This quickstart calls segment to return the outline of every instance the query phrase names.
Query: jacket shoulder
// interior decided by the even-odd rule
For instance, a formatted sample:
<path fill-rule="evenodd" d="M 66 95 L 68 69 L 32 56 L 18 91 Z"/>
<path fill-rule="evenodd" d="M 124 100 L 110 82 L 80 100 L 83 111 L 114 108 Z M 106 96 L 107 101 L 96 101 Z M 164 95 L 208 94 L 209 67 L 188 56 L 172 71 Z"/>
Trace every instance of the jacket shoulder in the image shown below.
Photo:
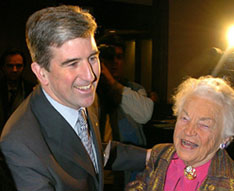
<path fill-rule="evenodd" d="M 165 143 L 163 144 L 159 144 L 155 145 L 152 149 L 152 154 L 156 155 L 154 156 L 159 155 L 165 155 L 167 152 L 168 154 L 175 151 L 174 147 L 172 143 Z"/>
<path fill-rule="evenodd" d="M 21 104 L 16 110 L 10 117 L 6 123 L 3 129 L 1 136 L 1 142 L 9 141 L 13 141 L 15 142 L 20 141 L 24 141 L 23 142 L 31 140 L 36 131 L 35 130 L 38 125 L 38 123 L 32 112 L 30 105 L 30 95 L 28 98 L 24 100 Z"/>

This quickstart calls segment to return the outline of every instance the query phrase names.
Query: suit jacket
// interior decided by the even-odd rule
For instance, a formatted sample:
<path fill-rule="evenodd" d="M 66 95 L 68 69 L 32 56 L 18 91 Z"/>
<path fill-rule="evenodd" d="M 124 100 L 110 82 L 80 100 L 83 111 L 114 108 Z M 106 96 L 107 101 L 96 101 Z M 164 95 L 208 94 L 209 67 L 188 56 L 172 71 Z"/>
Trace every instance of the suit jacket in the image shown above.
<path fill-rule="evenodd" d="M 6 76 L 3 75 L 0 80 L 0 87 L 1 91 L 0 96 L 0 132 L 1 132 L 3 127 L 7 120 L 9 116 L 19 105 L 23 100 L 21 99 L 25 99 L 31 92 L 32 91 L 35 84 L 25 80 L 26 79 L 20 78 L 19 81 L 19 87 L 16 93 L 16 98 L 11 106 L 10 107 L 10 103 L 8 101 L 8 86 Z"/>
<path fill-rule="evenodd" d="M 97 116 L 95 112 L 95 108 L 91 107 L 87 109 L 89 126 L 92 134 L 94 144 L 96 151 L 99 170 L 98 174 L 96 174 L 91 161 L 81 141 L 72 128 L 66 121 L 53 107 L 47 100 L 39 86 L 20 106 L 12 115 L 4 128 L 1 139 L 1 148 L 10 169 L 12 173 L 18 190 L 29 191 L 47 191 L 51 190 L 62 191 L 70 191 L 74 190 L 85 191 L 103 190 L 103 155 L 99 131 Z M 109 166 L 116 168 L 122 167 L 133 168 L 139 167 L 144 169 L 144 163 L 146 151 L 142 149 L 124 145 L 113 143 Z M 129 165 L 125 165 L 125 160 L 132 158 L 139 157 L 138 160 Z"/>
<path fill-rule="evenodd" d="M 164 187 L 165 180 L 168 167 L 175 152 L 175 147 L 171 144 L 157 144 L 152 150 L 150 159 L 146 168 L 143 174 L 137 180 L 132 182 L 127 185 L 126 191 L 132 191 L 136 190 L 147 191 L 163 191 Z M 234 186 L 234 162 L 229 156 L 225 150 L 218 150 L 214 157 L 213 157 L 208 171 L 208 175 L 198 190 L 205 191 L 228 191 L 233 190 Z"/>
<path fill-rule="evenodd" d="M 0 190 L 3 191 L 16 191 L 16 188 L 12 177 L 8 167 L 1 152 L 0 153 L 0 181 L 1 179 L 0 184 Z"/>

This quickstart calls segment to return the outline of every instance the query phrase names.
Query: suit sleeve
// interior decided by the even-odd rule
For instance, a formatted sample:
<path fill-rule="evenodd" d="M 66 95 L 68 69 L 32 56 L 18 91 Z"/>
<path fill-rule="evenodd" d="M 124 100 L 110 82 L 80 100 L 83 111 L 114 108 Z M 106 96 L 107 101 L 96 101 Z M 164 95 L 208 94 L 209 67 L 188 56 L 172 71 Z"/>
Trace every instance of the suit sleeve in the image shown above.
<path fill-rule="evenodd" d="M 0 190 L 5 191 L 16 191 L 16 189 L 12 176 L 6 163 L 5 162 L 4 158 L 1 152 L 0 153 L 0 181 L 1 179 L 0 184 Z"/>
<path fill-rule="evenodd" d="M 11 172 L 17 188 L 17 190 L 22 191 L 53 191 L 55 190 L 52 183 L 50 179 L 45 176 L 46 172 L 47 171 L 40 166 L 43 166 L 40 161 L 34 152 L 29 149 L 31 148 L 29 148 L 23 144 L 17 143 L 13 140 L 5 142 L 1 142 L 1 148 Z"/>
<path fill-rule="evenodd" d="M 107 169 L 111 169 L 115 171 L 130 170 L 143 170 L 145 167 L 146 156 L 147 150 L 143 148 L 135 146 L 128 144 L 124 144 L 119 142 L 113 141 L 111 142 L 111 146 L 110 155 L 108 161 L 105 167 Z"/>

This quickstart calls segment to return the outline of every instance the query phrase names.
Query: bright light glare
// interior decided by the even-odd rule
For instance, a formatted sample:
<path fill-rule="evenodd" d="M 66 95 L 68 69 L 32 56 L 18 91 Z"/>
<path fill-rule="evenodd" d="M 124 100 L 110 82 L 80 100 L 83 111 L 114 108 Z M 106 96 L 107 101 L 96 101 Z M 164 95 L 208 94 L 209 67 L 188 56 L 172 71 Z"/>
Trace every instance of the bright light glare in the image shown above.
<path fill-rule="evenodd" d="M 229 45 L 229 47 L 234 47 L 234 26 L 231 26 L 228 31 L 227 37 Z"/>

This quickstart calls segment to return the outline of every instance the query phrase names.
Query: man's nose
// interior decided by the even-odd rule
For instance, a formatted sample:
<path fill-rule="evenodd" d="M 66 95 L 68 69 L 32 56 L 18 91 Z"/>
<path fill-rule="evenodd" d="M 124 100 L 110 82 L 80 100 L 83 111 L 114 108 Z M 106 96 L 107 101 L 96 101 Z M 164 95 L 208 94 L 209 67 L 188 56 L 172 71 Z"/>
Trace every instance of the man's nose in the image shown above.
<path fill-rule="evenodd" d="M 81 74 L 83 79 L 87 81 L 91 81 L 90 82 L 94 81 L 96 77 L 91 64 L 87 61 L 85 61 L 82 67 L 82 69 Z"/>
<path fill-rule="evenodd" d="M 13 65 L 12 71 L 13 70 L 15 72 L 19 71 L 18 70 L 16 65 Z"/>

